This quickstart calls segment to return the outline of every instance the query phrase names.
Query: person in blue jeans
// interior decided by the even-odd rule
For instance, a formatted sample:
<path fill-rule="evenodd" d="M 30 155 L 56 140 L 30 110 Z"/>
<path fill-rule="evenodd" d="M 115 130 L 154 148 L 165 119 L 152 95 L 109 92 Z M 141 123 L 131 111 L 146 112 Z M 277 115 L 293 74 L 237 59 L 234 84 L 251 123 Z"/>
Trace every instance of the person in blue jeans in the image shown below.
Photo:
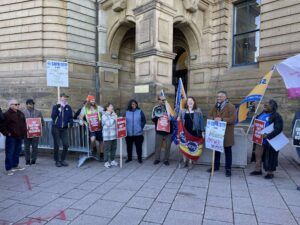
<path fill-rule="evenodd" d="M 19 155 L 21 151 L 22 145 L 23 140 L 27 133 L 25 116 L 19 109 L 20 103 L 15 99 L 9 100 L 9 109 L 4 114 L 4 122 L 0 126 L 0 132 L 6 136 L 5 145 L 5 166 L 8 176 L 14 175 L 14 172 L 24 170 L 25 168 L 19 166 Z"/>
<path fill-rule="evenodd" d="M 300 121 L 300 109 L 298 109 L 295 113 L 291 128 L 293 129 L 296 121 L 297 120 L 299 119 Z M 296 147 L 296 149 L 299 159 L 300 157 L 300 147 Z M 300 186 L 297 186 L 297 190 L 299 190 L 300 192 Z"/>

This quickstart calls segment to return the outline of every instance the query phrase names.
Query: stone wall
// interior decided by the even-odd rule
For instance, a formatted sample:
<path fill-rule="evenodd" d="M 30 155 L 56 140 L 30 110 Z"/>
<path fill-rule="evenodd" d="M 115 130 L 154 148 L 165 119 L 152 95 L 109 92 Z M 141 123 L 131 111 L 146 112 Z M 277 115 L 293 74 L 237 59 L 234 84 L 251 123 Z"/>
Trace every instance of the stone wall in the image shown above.
<path fill-rule="evenodd" d="M 82 99 L 90 92 L 95 93 L 95 72 L 94 68 L 95 62 L 95 1 L 87 1 L 71 0 L 67 1 L 51 0 L 21 0 L 17 1 L 3 0 L 0 3 L 0 40 L 1 44 L 0 55 L 0 106 L 7 109 L 6 100 L 12 97 L 18 98 L 23 104 L 27 98 L 34 98 L 37 103 L 37 108 L 42 109 L 46 116 L 49 116 L 51 105 L 56 102 L 56 88 L 46 86 L 46 76 L 45 61 L 49 59 L 56 60 L 68 61 L 70 70 L 69 79 L 70 88 L 62 89 L 72 95 L 70 101 L 71 105 L 77 106 Z"/>

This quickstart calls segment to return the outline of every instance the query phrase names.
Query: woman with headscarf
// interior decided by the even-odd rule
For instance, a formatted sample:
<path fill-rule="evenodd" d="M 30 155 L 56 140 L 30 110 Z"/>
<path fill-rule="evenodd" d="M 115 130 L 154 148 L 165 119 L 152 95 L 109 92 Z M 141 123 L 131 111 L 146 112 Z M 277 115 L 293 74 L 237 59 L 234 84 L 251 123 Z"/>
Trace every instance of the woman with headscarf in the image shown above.
<path fill-rule="evenodd" d="M 263 112 L 266 116 L 265 115 L 266 126 L 273 124 L 274 124 L 274 130 L 270 133 L 266 134 L 263 134 L 264 141 L 263 144 L 263 167 L 267 174 L 265 175 L 265 179 L 272 179 L 274 176 L 274 171 L 276 171 L 276 167 L 278 166 L 278 154 L 279 152 L 274 149 L 269 143 L 266 139 L 270 140 L 271 139 L 272 139 L 282 132 L 283 128 L 283 121 L 281 116 L 277 111 L 278 106 L 276 101 L 272 99 L 271 99 L 264 104 L 264 108 Z"/>
<path fill-rule="evenodd" d="M 132 161 L 132 153 L 133 143 L 135 143 L 138 160 L 139 163 L 142 163 L 142 146 L 144 138 L 143 134 L 143 130 L 146 123 L 146 119 L 144 114 L 142 110 L 140 109 L 136 100 L 133 99 L 129 101 L 128 106 L 125 117 L 126 117 L 126 124 L 127 134 L 126 138 L 127 150 L 127 159 L 125 163 Z"/>

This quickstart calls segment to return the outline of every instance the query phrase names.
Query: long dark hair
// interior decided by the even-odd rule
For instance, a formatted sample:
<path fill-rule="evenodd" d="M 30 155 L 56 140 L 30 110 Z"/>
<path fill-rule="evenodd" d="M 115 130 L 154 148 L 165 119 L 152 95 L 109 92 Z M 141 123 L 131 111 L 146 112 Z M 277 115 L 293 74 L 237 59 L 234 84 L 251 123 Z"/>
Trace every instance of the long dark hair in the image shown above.
<path fill-rule="evenodd" d="M 196 110 L 197 108 L 197 104 L 195 98 L 192 96 L 188 96 L 187 99 L 188 101 L 189 98 L 193 100 L 194 104 L 193 106 L 193 110 Z M 188 109 L 188 105 L 186 100 L 185 107 L 185 109 Z"/>
<path fill-rule="evenodd" d="M 132 111 L 132 105 L 131 107 L 132 103 L 135 103 L 137 105 L 136 108 L 137 109 L 139 109 L 138 103 L 135 99 L 131 99 L 128 103 L 127 109 L 128 111 Z"/>

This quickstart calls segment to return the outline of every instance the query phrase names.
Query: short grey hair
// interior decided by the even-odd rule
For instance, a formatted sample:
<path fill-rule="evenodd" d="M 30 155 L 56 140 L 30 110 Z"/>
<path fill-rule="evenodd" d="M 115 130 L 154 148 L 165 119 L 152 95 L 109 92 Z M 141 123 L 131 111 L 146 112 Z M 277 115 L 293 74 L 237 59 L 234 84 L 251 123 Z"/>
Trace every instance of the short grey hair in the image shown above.
<path fill-rule="evenodd" d="M 14 98 L 11 98 L 13 99 L 8 100 L 8 107 L 12 106 L 11 105 L 11 104 L 15 104 L 13 103 L 18 102 L 18 100 Z"/>

